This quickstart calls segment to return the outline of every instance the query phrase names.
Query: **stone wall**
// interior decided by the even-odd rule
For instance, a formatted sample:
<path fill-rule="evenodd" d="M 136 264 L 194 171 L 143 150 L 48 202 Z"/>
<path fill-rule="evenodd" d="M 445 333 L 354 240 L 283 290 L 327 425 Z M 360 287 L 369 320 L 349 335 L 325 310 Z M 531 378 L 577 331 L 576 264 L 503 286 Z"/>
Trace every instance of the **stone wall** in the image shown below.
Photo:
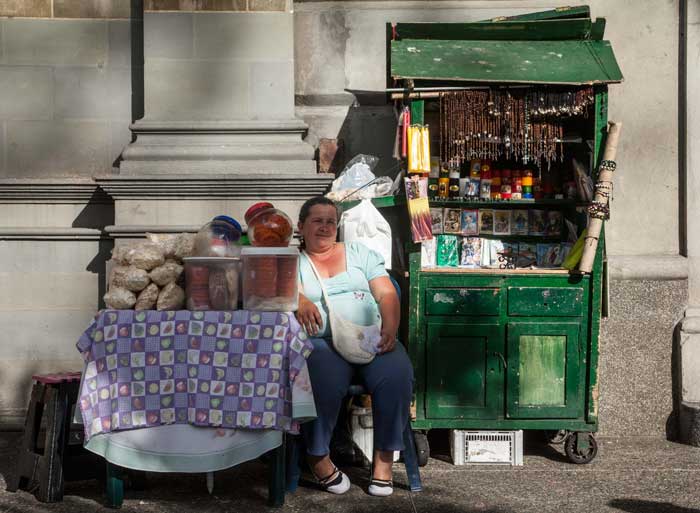
<path fill-rule="evenodd" d="M 677 255 L 679 250 L 678 169 L 678 0 L 593 0 L 589 3 L 593 17 L 605 17 L 607 21 L 605 36 L 611 43 L 625 78 L 624 84 L 610 86 L 610 118 L 625 123 L 618 152 L 618 169 L 615 175 L 615 199 L 612 205 L 613 216 L 607 227 L 609 253 L 615 255 Z M 295 33 L 296 89 L 298 112 L 309 123 L 312 140 L 339 136 L 344 139 L 347 157 L 366 151 L 382 157 L 381 170 L 386 173 L 393 165 L 391 154 L 394 138 L 394 114 L 380 93 L 385 88 L 386 66 L 386 22 L 470 22 L 572 5 L 568 1 L 516 0 L 495 2 L 474 0 L 456 1 L 297 1 L 295 5 Z"/>

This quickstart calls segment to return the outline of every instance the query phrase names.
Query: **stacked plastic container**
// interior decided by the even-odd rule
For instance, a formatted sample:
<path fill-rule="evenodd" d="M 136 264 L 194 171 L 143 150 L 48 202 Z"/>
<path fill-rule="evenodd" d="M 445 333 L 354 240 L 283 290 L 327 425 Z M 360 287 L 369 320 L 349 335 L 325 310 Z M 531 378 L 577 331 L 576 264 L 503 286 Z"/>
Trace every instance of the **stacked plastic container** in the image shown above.
<path fill-rule="evenodd" d="M 283 212 L 275 208 L 271 203 L 261 202 L 250 207 L 244 215 L 248 228 L 248 237 L 252 246 L 243 248 L 241 254 L 243 269 L 242 287 L 243 291 L 243 308 L 249 310 L 278 311 L 293 311 L 297 309 L 298 299 L 298 281 L 297 274 L 299 262 L 299 253 L 297 249 L 288 247 L 293 233 L 292 220 Z"/>
<path fill-rule="evenodd" d="M 184 258 L 186 279 L 187 310 L 234 310 L 238 308 L 239 294 L 239 287 L 240 259 L 241 249 L 239 243 L 242 232 L 240 224 L 233 218 L 226 216 L 217 216 L 211 222 L 204 225 L 196 235 L 194 246 L 194 257 Z"/>

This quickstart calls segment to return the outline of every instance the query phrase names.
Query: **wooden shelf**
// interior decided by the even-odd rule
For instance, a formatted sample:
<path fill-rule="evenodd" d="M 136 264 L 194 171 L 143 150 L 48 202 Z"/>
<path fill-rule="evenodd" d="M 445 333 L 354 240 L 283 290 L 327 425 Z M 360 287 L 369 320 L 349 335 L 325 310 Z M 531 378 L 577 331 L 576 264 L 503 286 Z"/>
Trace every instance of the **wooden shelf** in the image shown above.
<path fill-rule="evenodd" d="M 539 206 L 544 207 L 554 207 L 573 208 L 579 206 L 587 206 L 589 203 L 568 199 L 512 200 L 479 200 L 471 201 L 459 199 L 431 199 L 429 202 L 431 207 L 436 206 L 460 208 L 513 208 Z"/>
<path fill-rule="evenodd" d="M 563 268 L 539 269 L 505 269 L 485 268 L 471 269 L 473 268 L 445 267 L 436 267 L 432 268 L 421 268 L 420 273 L 451 274 L 472 274 L 495 275 L 516 275 L 520 274 L 525 275 L 570 275 L 568 274 L 578 275 L 585 274 L 576 270 L 572 271 Z"/>

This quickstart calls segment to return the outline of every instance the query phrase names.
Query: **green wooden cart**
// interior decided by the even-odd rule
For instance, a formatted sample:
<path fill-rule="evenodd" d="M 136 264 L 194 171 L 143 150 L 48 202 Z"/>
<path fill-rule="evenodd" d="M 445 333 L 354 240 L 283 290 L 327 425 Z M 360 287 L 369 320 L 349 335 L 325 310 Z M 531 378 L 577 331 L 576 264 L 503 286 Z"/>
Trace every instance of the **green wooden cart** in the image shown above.
<path fill-rule="evenodd" d="M 548 430 L 556 441 L 564 441 L 567 456 L 573 463 L 587 463 L 595 457 L 598 448 L 593 434 L 598 426 L 598 344 L 602 298 L 604 243 L 601 238 L 592 273 L 585 274 L 559 269 L 497 269 L 421 268 L 419 247 L 407 244 L 410 292 L 408 311 L 408 350 L 416 372 L 414 427 L 419 451 L 428 459 L 427 429 L 438 428 L 486 430 Z M 415 23 L 394 25 L 388 30 L 391 84 L 408 99 L 438 88 L 493 85 L 594 85 L 595 98 L 592 116 L 582 124 L 582 133 L 566 147 L 588 152 L 591 169 L 596 169 L 604 146 L 607 121 L 607 84 L 623 80 L 608 41 L 602 40 L 605 20 L 592 20 L 587 6 L 477 23 Z M 583 229 L 581 211 L 586 207 L 573 200 L 497 201 L 464 202 L 457 199 L 431 202 L 432 207 L 557 209 Z M 426 99 L 411 100 L 412 122 L 422 123 Z"/>

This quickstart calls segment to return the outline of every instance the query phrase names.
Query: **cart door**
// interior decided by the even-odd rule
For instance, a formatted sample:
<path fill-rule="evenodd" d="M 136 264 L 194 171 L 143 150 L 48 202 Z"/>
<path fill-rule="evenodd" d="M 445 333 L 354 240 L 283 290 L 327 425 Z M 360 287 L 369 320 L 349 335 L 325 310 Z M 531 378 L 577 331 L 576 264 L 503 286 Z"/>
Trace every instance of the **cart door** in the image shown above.
<path fill-rule="evenodd" d="M 443 419 L 494 419 L 502 416 L 503 404 L 502 385 L 504 381 L 504 366 L 503 351 L 504 339 L 503 328 L 495 324 L 491 325 L 463 323 L 459 324 L 448 324 L 441 322 L 429 322 L 427 328 L 426 418 Z"/>
<path fill-rule="evenodd" d="M 548 322 L 536 323 L 508 323 L 507 328 L 507 341 L 508 361 L 506 395 L 506 417 L 511 418 L 577 418 L 583 414 L 583 406 L 580 400 L 580 388 L 579 339 L 580 323 Z"/>

